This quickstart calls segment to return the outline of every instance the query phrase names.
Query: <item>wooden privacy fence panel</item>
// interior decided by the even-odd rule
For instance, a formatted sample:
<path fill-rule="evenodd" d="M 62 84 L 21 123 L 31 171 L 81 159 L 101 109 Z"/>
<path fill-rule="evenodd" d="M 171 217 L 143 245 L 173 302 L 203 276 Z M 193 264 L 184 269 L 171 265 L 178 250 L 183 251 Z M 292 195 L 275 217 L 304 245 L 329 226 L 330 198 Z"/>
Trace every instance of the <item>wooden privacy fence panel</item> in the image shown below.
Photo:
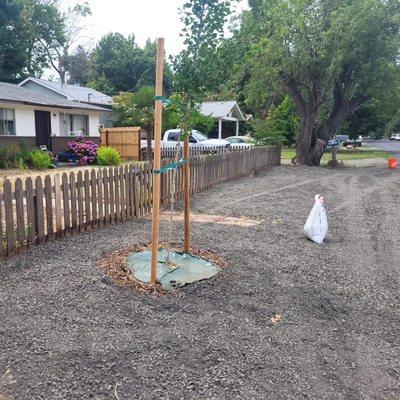
<path fill-rule="evenodd" d="M 104 128 L 100 129 L 100 144 L 106 146 L 111 146 L 117 149 L 121 156 L 122 160 L 133 160 L 138 161 L 141 159 L 140 140 L 140 127 L 122 127 L 118 128 Z"/>
<path fill-rule="evenodd" d="M 107 167 L 86 172 L 55 174 L 53 181 L 48 174 L 43 180 L 39 175 L 34 181 L 29 177 L 24 180 L 17 178 L 13 188 L 10 180 L 6 179 L 0 197 L 0 256 L 6 257 L 22 251 L 26 248 L 61 237 L 91 230 L 101 226 L 144 216 L 150 213 L 152 208 L 152 168 L 150 163 L 130 164 L 117 167 Z M 198 193 L 222 182 L 248 175 L 267 166 L 280 165 L 281 148 L 272 146 L 217 154 L 207 154 L 194 157 L 190 161 L 191 184 L 190 189 L 191 193 Z M 173 196 L 178 200 L 183 198 L 183 172 L 182 168 L 161 174 L 161 204 L 167 207 Z M 163 159 L 163 166 L 171 161 Z"/>

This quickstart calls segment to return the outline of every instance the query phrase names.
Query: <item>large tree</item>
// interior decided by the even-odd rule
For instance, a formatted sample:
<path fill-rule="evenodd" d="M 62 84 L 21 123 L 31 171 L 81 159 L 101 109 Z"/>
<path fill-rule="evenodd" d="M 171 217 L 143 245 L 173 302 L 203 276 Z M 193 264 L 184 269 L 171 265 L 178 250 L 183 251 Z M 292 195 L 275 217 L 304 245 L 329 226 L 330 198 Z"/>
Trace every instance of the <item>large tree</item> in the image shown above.
<path fill-rule="evenodd" d="M 61 83 L 66 83 L 68 71 L 72 47 L 76 44 L 77 40 L 82 38 L 82 33 L 84 29 L 83 20 L 91 14 L 91 10 L 88 3 L 86 2 L 81 4 L 76 4 L 65 11 L 60 13 L 60 31 L 57 40 L 49 41 L 51 42 L 42 41 L 42 45 L 47 54 L 50 61 L 51 65 L 58 75 Z M 84 48 L 81 44 L 80 48 Z"/>
<path fill-rule="evenodd" d="M 136 42 L 133 35 L 126 37 L 119 33 L 109 33 L 101 39 L 92 53 L 90 62 L 91 68 L 90 74 L 91 78 L 89 85 L 99 90 L 112 92 L 116 93 L 120 91 L 124 92 L 137 90 L 140 86 L 155 85 L 155 61 L 156 47 L 154 42 L 148 40 L 144 48 L 140 48 Z M 167 64 L 165 70 L 165 84 L 167 92 L 171 90 L 171 72 Z"/>
<path fill-rule="evenodd" d="M 61 14 L 55 1 L 35 0 L 13 0 L 22 7 L 21 15 L 17 31 L 23 35 L 24 45 L 26 54 L 25 75 L 40 77 L 45 69 L 51 67 L 51 59 L 48 48 L 53 47 L 65 42 L 64 27 Z"/>
<path fill-rule="evenodd" d="M 244 36 L 251 48 L 246 55 L 245 67 L 246 85 L 245 89 L 247 101 L 255 100 L 259 103 L 268 103 L 268 98 L 272 95 L 285 93 L 291 97 L 296 105 L 300 118 L 301 133 L 297 146 L 296 161 L 301 164 L 318 166 L 328 140 L 336 134 L 344 120 L 372 97 L 390 87 L 393 74 L 397 73 L 396 59 L 398 55 L 399 43 L 399 4 L 397 0 L 250 0 L 250 11 L 244 12 L 241 31 L 237 34 Z"/>
<path fill-rule="evenodd" d="M 18 29 L 22 7 L 21 5 L 17 4 L 12 0 L 2 0 L 0 3 L 0 81 L 14 82 L 20 79 L 23 75 L 23 71 L 26 61 L 26 56 L 24 42 Z"/>
<path fill-rule="evenodd" d="M 68 73 L 68 83 L 82 86 L 86 86 L 89 81 L 90 77 L 89 73 L 90 69 L 90 52 L 83 47 L 80 44 L 72 54 L 68 56 L 66 66 Z"/>

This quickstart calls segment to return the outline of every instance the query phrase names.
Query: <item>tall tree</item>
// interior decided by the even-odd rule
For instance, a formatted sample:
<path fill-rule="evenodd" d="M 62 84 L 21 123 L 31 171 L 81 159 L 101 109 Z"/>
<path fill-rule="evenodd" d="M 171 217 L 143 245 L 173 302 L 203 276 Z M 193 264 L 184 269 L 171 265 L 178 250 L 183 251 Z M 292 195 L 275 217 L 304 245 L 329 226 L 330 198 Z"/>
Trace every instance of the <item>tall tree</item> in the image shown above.
<path fill-rule="evenodd" d="M 66 68 L 68 72 L 68 83 L 82 86 L 86 86 L 89 81 L 90 77 L 89 73 L 90 65 L 90 52 L 86 50 L 83 46 L 79 45 L 75 51 L 67 59 Z"/>
<path fill-rule="evenodd" d="M 42 41 L 42 45 L 48 56 L 52 66 L 59 76 L 61 83 L 66 83 L 69 60 L 71 48 L 81 36 L 84 29 L 83 20 L 88 16 L 92 14 L 88 3 L 85 2 L 81 4 L 76 4 L 60 14 L 62 28 L 58 40 L 49 42 Z"/>
<path fill-rule="evenodd" d="M 293 99 L 299 113 L 301 133 L 297 146 L 296 161 L 301 164 L 318 165 L 329 139 L 335 135 L 345 119 L 377 93 L 382 93 L 389 84 L 395 72 L 399 46 L 399 23 L 400 9 L 397 0 L 252 0 L 250 4 L 252 8 L 244 14 L 242 31 L 246 36 L 248 43 L 252 43 L 251 49 L 247 54 L 248 79 L 246 83 L 246 95 L 248 102 L 257 97 L 257 102 L 265 102 L 271 93 L 286 93 Z"/>
<path fill-rule="evenodd" d="M 0 81 L 15 82 L 23 77 L 23 71 L 26 60 L 26 56 L 24 42 L 18 28 L 22 9 L 21 5 L 17 4 L 12 0 L 4 0 L 0 2 Z"/>
<path fill-rule="evenodd" d="M 17 29 L 23 37 L 27 60 L 25 68 L 26 75 L 40 77 L 45 69 L 51 66 L 51 58 L 47 48 L 55 46 L 65 41 L 64 30 L 64 26 L 60 12 L 55 1 L 35 0 L 15 0 L 22 8 L 20 21 Z"/>
<path fill-rule="evenodd" d="M 110 33 L 102 37 L 91 56 L 91 70 L 90 74 L 91 78 L 89 85 L 96 89 L 104 91 L 106 89 L 113 92 L 123 91 L 123 92 L 136 90 L 142 86 L 155 85 L 155 61 L 156 47 L 154 42 L 148 41 L 144 48 L 140 48 L 136 42 L 134 36 L 125 37 L 119 33 Z M 171 91 L 171 72 L 167 64 L 165 70 L 165 78 L 166 90 Z"/>

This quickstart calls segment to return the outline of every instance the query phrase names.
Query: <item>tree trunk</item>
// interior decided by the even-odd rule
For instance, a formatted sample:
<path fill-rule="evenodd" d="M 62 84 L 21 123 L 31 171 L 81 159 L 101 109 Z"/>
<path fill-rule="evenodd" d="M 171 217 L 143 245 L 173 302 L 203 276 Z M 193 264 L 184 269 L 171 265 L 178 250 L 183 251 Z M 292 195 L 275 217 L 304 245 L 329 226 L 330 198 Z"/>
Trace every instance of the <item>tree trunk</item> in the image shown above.
<path fill-rule="evenodd" d="M 317 133 L 314 127 L 316 116 L 319 108 L 312 104 L 307 104 L 304 111 L 301 116 L 300 121 L 301 132 L 300 139 L 297 146 L 295 159 L 297 164 L 312 166 L 319 166 L 321 159 L 326 147 L 325 141 L 318 139 Z"/>
<path fill-rule="evenodd" d="M 152 153 L 151 136 L 151 129 L 148 125 L 147 127 L 145 127 L 146 134 L 147 148 L 147 160 L 150 161 L 152 160 Z"/>

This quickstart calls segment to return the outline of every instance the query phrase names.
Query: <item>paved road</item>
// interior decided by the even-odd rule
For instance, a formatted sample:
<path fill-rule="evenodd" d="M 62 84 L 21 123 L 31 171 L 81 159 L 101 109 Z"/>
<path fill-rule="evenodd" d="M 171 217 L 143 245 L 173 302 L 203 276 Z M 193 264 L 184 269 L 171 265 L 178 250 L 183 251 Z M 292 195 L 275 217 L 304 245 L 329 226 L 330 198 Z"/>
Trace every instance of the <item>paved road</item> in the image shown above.
<path fill-rule="evenodd" d="M 373 141 L 364 143 L 364 145 L 368 146 L 372 146 L 377 148 L 380 150 L 386 151 L 390 152 L 394 156 L 400 157 L 400 141 L 380 140 L 375 140 L 377 141 Z"/>

